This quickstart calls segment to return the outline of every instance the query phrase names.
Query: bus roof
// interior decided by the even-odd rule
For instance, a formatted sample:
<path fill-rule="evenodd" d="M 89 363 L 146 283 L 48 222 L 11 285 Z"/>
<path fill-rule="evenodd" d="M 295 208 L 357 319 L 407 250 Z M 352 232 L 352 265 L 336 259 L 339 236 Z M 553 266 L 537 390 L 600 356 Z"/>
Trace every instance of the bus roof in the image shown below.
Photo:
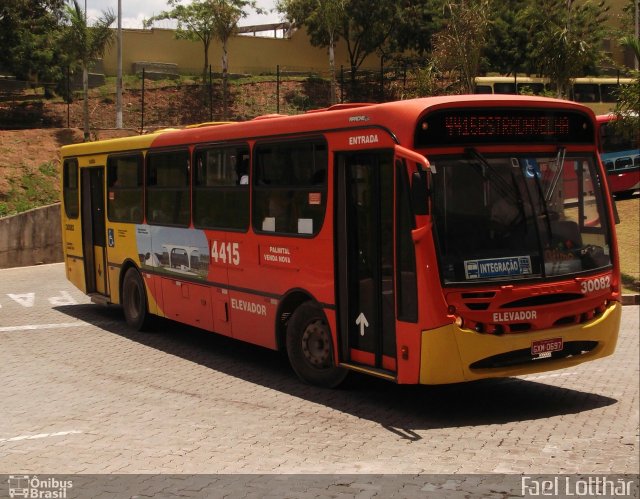
<path fill-rule="evenodd" d="M 60 148 L 62 157 L 66 157 L 80 155 L 108 153 L 131 150 L 148 149 L 159 134 L 171 132 L 176 129 L 163 129 L 148 134 L 135 136 L 125 137 L 67 145 Z"/>
<path fill-rule="evenodd" d="M 608 114 L 597 115 L 596 118 L 597 123 L 605 123 L 616 119 L 616 115 L 612 113 L 608 113 Z"/>
<path fill-rule="evenodd" d="M 480 84 L 487 83 L 510 83 L 545 82 L 549 82 L 549 78 L 537 76 L 513 75 L 511 76 L 481 76 L 475 77 L 475 82 Z M 578 77 L 571 79 L 571 83 L 584 84 L 631 84 L 635 79 L 628 77 L 616 77 L 618 76 L 602 77 L 589 76 L 587 77 Z"/>
<path fill-rule="evenodd" d="M 464 95 L 430 97 L 375 104 L 338 105 L 293 116 L 267 115 L 248 121 L 216 124 L 216 126 L 190 127 L 168 130 L 142 136 L 116 139 L 66 146 L 62 148 L 62 156 L 109 153 L 119 151 L 153 148 L 161 148 L 198 143 L 230 142 L 271 137 L 305 134 L 311 135 L 333 130 L 355 129 L 374 126 L 383 127 L 391 132 L 399 144 L 412 146 L 414 136 L 414 126 L 407 126 L 408 123 L 416 124 L 422 115 L 434 110 L 444 108 L 454 108 L 541 107 L 550 106 L 561 109 L 572 109 L 584 112 L 594 117 L 592 111 L 585 106 L 571 101 L 531 96 L 470 94 Z"/>
<path fill-rule="evenodd" d="M 611 112 L 606 114 L 596 115 L 596 119 L 598 123 L 603 123 L 616 120 L 620 117 L 615 113 Z M 624 116 L 630 118 L 636 118 L 638 117 L 638 113 L 632 112 L 628 113 L 625 113 Z"/>

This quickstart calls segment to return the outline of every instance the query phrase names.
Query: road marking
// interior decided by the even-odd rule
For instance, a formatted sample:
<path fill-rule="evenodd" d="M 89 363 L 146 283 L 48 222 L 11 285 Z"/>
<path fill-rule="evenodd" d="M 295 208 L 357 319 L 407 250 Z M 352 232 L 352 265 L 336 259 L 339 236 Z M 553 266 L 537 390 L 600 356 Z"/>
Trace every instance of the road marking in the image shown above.
<path fill-rule="evenodd" d="M 78 302 L 66 291 L 60 291 L 60 295 L 47 298 L 49 302 L 52 306 L 57 306 L 74 305 Z"/>
<path fill-rule="evenodd" d="M 530 375 L 522 376 L 522 378 L 529 380 L 533 380 L 551 378 L 559 377 L 572 376 L 576 375 L 578 373 L 571 372 L 569 373 L 555 373 L 551 374 L 535 375 Z"/>
<path fill-rule="evenodd" d="M 69 322 L 67 323 L 45 324 L 40 324 L 24 325 L 16 326 L 0 327 L 0 332 L 9 332 L 16 331 L 35 330 L 47 329 L 60 328 L 65 328 L 80 327 L 88 324 L 84 322 Z"/>
<path fill-rule="evenodd" d="M 64 436 L 74 434 L 81 434 L 83 431 L 71 430 L 69 431 L 65 431 L 53 433 L 47 433 L 32 435 L 23 435 L 4 439 L 0 437 L 0 443 L 5 442 L 11 442 L 25 440 L 29 440 L 47 438 L 51 437 Z"/>
<path fill-rule="evenodd" d="M 16 294 L 7 294 L 8 298 L 9 297 L 19 304 L 25 307 L 33 307 L 35 300 L 35 293 L 31 292 L 30 293 Z"/>

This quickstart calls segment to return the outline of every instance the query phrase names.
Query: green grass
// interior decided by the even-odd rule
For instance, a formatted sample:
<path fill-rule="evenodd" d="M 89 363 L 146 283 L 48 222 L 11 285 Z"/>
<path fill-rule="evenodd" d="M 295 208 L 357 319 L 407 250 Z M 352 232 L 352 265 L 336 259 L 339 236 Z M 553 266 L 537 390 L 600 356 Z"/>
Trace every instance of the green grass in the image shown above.
<path fill-rule="evenodd" d="M 18 179 L 12 179 L 10 182 L 10 188 L 5 200 L 0 202 L 0 217 L 16 214 L 35 208 L 54 203 L 59 200 L 59 196 L 57 188 L 58 180 L 58 175 L 56 163 L 51 161 L 38 166 L 39 173 L 26 173 Z"/>

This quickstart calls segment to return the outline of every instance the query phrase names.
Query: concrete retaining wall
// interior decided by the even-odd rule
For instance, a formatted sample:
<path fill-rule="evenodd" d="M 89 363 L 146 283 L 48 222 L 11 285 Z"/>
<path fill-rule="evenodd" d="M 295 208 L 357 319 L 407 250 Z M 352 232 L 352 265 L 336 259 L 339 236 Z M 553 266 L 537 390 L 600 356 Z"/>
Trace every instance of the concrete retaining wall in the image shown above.
<path fill-rule="evenodd" d="M 36 264 L 61 262 L 63 259 L 60 220 L 60 204 L 58 203 L 5 218 L 0 218 L 0 268 L 6 268 L 32 265 Z"/>

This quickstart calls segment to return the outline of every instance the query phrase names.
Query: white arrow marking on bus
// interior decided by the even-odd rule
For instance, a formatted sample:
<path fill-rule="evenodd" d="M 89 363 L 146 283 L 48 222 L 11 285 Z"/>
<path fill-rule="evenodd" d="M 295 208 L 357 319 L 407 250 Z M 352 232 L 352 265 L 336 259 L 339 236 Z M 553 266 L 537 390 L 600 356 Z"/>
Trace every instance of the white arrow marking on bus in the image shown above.
<path fill-rule="evenodd" d="M 361 312 L 355 321 L 356 325 L 360 326 L 360 336 L 364 336 L 366 327 L 369 327 L 369 324 L 367 320 L 365 315 Z"/>

